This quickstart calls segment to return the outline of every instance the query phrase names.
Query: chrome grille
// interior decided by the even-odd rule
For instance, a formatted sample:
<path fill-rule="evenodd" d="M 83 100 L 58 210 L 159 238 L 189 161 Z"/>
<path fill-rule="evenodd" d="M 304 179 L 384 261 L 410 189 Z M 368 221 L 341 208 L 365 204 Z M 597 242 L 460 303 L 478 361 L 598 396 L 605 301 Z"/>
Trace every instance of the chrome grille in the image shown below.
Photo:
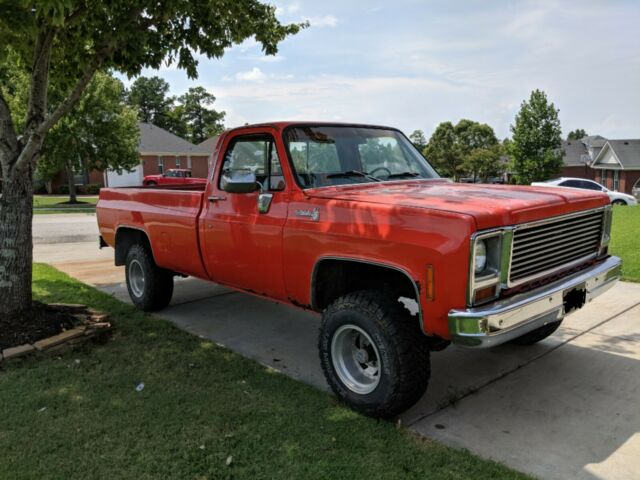
<path fill-rule="evenodd" d="M 577 214 L 525 225 L 514 229 L 513 245 L 509 278 L 510 284 L 520 284 L 560 269 L 564 267 L 568 268 L 580 262 L 596 256 L 599 251 L 602 233 L 603 217 L 603 210 L 592 210 Z"/>

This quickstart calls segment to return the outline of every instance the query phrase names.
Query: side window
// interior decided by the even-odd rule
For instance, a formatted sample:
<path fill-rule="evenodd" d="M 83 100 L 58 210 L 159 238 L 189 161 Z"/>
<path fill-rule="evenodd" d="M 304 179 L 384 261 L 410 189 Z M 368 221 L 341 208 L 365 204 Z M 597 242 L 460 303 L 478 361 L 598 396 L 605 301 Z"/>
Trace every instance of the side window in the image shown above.
<path fill-rule="evenodd" d="M 253 172 L 256 176 L 257 181 L 269 190 L 283 190 L 285 186 L 284 178 L 274 142 L 270 137 L 260 137 L 252 136 L 250 137 L 240 138 L 232 143 L 228 149 L 224 158 L 223 171 L 246 170 Z"/>
<path fill-rule="evenodd" d="M 591 190 L 600 191 L 602 190 L 600 186 L 593 182 L 584 180 L 580 183 L 582 184 L 582 188 Z"/>
<path fill-rule="evenodd" d="M 567 180 L 560 185 L 566 187 L 578 188 L 582 188 L 579 181 L 573 180 Z"/>

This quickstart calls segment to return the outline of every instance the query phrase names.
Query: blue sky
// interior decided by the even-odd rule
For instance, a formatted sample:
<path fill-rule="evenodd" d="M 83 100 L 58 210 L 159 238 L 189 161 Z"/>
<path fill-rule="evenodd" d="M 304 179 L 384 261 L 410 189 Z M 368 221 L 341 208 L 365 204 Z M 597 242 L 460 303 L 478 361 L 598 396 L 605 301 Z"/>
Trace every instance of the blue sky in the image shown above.
<path fill-rule="evenodd" d="M 216 108 L 227 111 L 226 126 L 274 120 L 310 120 L 362 122 L 395 126 L 408 133 L 422 128 L 428 137 L 440 121 L 468 118 L 490 124 L 500 138 L 506 137 L 520 104 L 534 88 L 544 89 L 559 110 L 564 133 L 579 127 L 610 138 L 640 138 L 640 3 L 636 1 L 459 1 L 377 0 L 323 1 L 296 0 L 275 2 L 281 22 L 309 20 L 311 27 L 282 42 L 278 56 L 266 58 L 253 40 L 230 49 L 222 60 L 201 60 L 198 79 L 192 80 L 171 66 L 158 71 L 145 71 L 143 75 L 158 75 L 169 81 L 173 94 L 180 94 L 191 86 L 202 85 L 217 97 Z"/>

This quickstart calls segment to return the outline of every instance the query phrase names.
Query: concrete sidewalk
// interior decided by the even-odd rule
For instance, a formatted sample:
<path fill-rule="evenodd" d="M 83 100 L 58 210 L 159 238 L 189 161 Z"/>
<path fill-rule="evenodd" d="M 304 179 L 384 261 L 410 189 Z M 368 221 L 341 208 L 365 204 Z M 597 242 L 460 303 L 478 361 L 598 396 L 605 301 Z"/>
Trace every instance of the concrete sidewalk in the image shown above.
<path fill-rule="evenodd" d="M 415 431 L 448 444 L 466 448 L 482 456 L 495 459 L 522 471 L 544 478 L 578 478 L 639 479 L 640 468 L 640 284 L 622 283 L 567 319 L 555 335 L 537 345 L 526 347 L 507 345 L 486 351 L 476 351 L 453 347 L 432 355 L 432 377 L 429 389 L 423 399 L 402 417 L 403 423 Z M 187 331 L 213 340 L 300 380 L 324 389 L 328 388 L 320 370 L 316 346 L 319 318 L 315 315 L 194 279 L 177 279 L 173 303 L 159 314 Z M 98 250 L 96 242 L 58 245 L 37 244 L 35 248 L 36 261 L 44 261 L 125 301 L 129 302 L 122 267 L 113 267 L 112 249 Z"/>

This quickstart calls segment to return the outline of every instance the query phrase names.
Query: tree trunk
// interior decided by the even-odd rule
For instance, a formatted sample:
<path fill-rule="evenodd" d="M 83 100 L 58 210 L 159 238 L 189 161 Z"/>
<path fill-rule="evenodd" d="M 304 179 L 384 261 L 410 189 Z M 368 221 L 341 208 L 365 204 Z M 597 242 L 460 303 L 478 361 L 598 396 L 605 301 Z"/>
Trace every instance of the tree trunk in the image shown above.
<path fill-rule="evenodd" d="M 77 203 L 77 198 L 75 185 L 75 181 L 73 169 L 70 161 L 66 161 L 66 172 L 68 184 L 69 192 L 69 203 Z"/>
<path fill-rule="evenodd" d="M 31 167 L 25 172 L 12 169 L 3 180 L 3 192 L 0 198 L 0 317 L 16 314 L 30 309 L 32 304 L 32 270 L 33 252 L 32 243 L 33 187 Z"/>

